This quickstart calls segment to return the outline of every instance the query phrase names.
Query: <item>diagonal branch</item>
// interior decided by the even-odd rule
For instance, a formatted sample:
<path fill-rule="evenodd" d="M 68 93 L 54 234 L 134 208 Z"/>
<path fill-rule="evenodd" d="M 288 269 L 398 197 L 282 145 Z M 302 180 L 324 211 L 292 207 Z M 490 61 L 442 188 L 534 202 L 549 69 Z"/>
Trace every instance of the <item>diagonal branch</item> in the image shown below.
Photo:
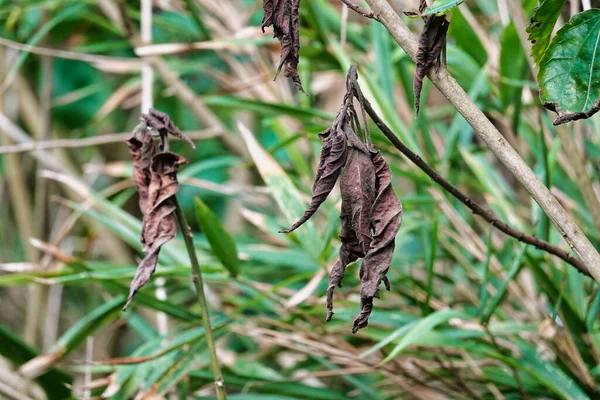
<path fill-rule="evenodd" d="M 558 257 L 576 268 L 580 273 L 591 277 L 590 273 L 582 262 L 574 257 L 568 252 L 550 243 L 535 236 L 528 234 L 510 226 L 504 222 L 492 211 L 483 207 L 468 196 L 441 176 L 418 155 L 411 151 L 391 130 L 380 118 L 372 107 L 368 100 L 363 99 L 362 104 L 370 117 L 392 144 L 397 149 L 431 178 L 435 182 L 469 208 L 476 215 L 478 215 L 493 226 L 502 232 L 522 242 L 532 245 L 541 250 Z"/>
<path fill-rule="evenodd" d="M 596 280 L 600 282 L 600 255 L 585 235 L 582 230 L 526 163 L 511 146 L 446 69 L 442 68 L 438 73 L 431 73 L 429 76 L 432 82 L 473 128 L 476 133 L 488 146 L 498 158 L 517 179 L 535 200 L 552 221 L 560 233 L 577 254 L 589 272 Z M 373 12 L 411 59 L 415 60 L 418 43 L 417 39 L 386 0 L 366 0 Z"/>

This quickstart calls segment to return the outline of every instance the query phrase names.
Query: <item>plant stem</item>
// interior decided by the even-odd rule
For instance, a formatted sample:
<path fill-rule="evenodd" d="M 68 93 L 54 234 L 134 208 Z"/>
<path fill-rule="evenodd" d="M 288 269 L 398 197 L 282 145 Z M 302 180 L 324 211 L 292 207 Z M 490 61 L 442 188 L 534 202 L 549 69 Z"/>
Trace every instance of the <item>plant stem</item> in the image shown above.
<path fill-rule="evenodd" d="M 183 235 L 187 250 L 190 258 L 192 270 L 192 278 L 199 300 L 203 325 L 205 329 L 205 333 L 211 362 L 211 368 L 214 375 L 217 398 L 220 400 L 226 400 L 226 394 L 224 382 L 219 365 L 217 354 L 209 317 L 208 307 L 205 296 L 202 276 L 199 264 L 193 242 L 193 235 L 181 208 L 175 197 L 176 213 L 176 218 L 181 231 Z"/>

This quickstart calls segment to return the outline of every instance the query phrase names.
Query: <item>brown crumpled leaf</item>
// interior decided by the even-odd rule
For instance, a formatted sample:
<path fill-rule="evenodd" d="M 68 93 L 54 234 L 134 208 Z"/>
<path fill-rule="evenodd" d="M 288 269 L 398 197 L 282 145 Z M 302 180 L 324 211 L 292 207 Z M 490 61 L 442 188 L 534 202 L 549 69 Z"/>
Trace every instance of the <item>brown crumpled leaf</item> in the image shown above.
<path fill-rule="evenodd" d="M 449 22 L 444 15 L 429 15 L 423 17 L 425 24 L 419 39 L 419 43 L 416 58 L 416 69 L 413 83 L 414 101 L 415 110 L 418 116 L 420 107 L 420 97 L 425 76 L 434 68 L 438 72 L 441 67 L 446 65 L 446 39 L 449 26 Z M 419 10 L 419 14 L 423 13 L 427 7 L 426 0 L 421 0 Z M 417 14 L 409 12 L 404 13 L 408 15 L 417 15 Z"/>
<path fill-rule="evenodd" d="M 336 286 L 340 286 L 347 266 L 358 259 L 364 258 L 360 271 L 361 285 L 361 312 L 354 322 L 353 332 L 366 326 L 372 309 L 374 297 L 379 297 L 379 287 L 382 281 L 389 291 L 389 282 L 386 277 L 395 246 L 395 237 L 400 227 L 402 216 L 402 207 L 391 186 L 391 171 L 380 153 L 372 147 L 366 123 L 366 116 L 362 107 L 365 101 L 357 82 L 356 64 L 352 64 L 347 79 L 347 92 L 342 106 L 331 127 L 320 134 L 323 146 L 313 188 L 313 195 L 310 206 L 301 218 L 290 229 L 282 232 L 291 232 L 309 219 L 328 196 L 339 177 L 342 202 L 340 218 L 341 222 L 340 238 L 342 243 L 338 260 L 330 273 L 326 304 L 327 312 L 326 320 L 330 321 L 333 314 L 333 293 Z M 353 103 L 356 98 L 361 106 L 365 126 L 363 130 Z"/>
<path fill-rule="evenodd" d="M 195 145 L 191 139 L 184 135 L 176 125 L 172 122 L 167 114 L 151 108 L 147 114 L 142 114 L 142 118 L 147 126 L 159 132 L 162 141 L 163 151 L 168 150 L 163 146 L 168 146 L 167 136 L 170 134 L 185 141 L 195 149 Z"/>
<path fill-rule="evenodd" d="M 156 268 L 159 254 L 162 245 L 172 239 L 176 232 L 176 223 L 174 214 L 176 207 L 176 200 L 175 196 L 178 190 L 177 171 L 180 166 L 186 163 L 185 159 L 177 154 L 166 151 L 157 152 L 153 139 L 151 128 L 158 130 L 162 139 L 161 149 L 168 148 L 167 134 L 172 134 L 185 140 L 189 141 L 170 120 L 167 115 L 152 109 L 148 114 L 142 115 L 143 122 L 136 127 L 131 137 L 126 140 L 134 160 L 134 178 L 139 196 L 139 203 L 143 216 L 142 234 L 140 240 L 146 255 L 140 263 L 130 286 L 130 293 L 124 309 L 128 307 L 135 295 L 149 280 Z"/>
<path fill-rule="evenodd" d="M 155 152 L 155 148 L 152 136 L 148 130 L 146 124 L 140 123 L 134 130 L 131 136 L 125 142 L 128 146 L 134 161 L 133 178 L 136 185 L 139 198 L 139 206 L 141 210 L 145 210 L 148 196 L 148 187 L 150 183 L 150 165 Z"/>
<path fill-rule="evenodd" d="M 395 246 L 395 239 L 401 224 L 403 212 L 402 205 L 393 190 L 391 183 L 392 176 L 390 168 L 379 151 L 371 151 L 371 161 L 375 169 L 376 181 L 376 198 L 372 204 L 370 217 L 372 233 L 372 239 L 367 253 L 363 260 L 360 271 L 361 287 L 361 312 L 354 322 L 353 327 L 353 333 L 368 325 L 368 318 L 372 310 L 374 296 L 379 298 L 379 286 L 383 280 L 386 290 L 390 291 L 390 285 L 386 275 L 390 265 Z"/>
<path fill-rule="evenodd" d="M 285 68 L 285 76 L 292 79 L 294 84 L 302 93 L 307 94 L 304 90 L 302 86 L 298 71 L 300 42 L 299 25 L 299 8 L 300 0 L 263 0 L 264 15 L 262 23 L 262 30 L 269 26 L 273 26 L 274 35 L 280 42 L 281 47 L 280 56 L 280 60 L 274 80 L 276 79 L 284 66 Z"/>

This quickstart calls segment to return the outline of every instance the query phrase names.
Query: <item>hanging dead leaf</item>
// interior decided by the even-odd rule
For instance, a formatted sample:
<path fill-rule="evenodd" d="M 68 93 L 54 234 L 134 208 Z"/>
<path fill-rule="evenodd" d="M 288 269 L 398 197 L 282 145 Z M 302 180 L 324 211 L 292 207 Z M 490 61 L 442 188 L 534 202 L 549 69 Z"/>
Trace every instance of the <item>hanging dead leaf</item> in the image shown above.
<path fill-rule="evenodd" d="M 374 150 L 369 137 L 368 123 L 363 105 L 367 103 L 357 83 L 357 67 L 354 63 L 347 74 L 347 91 L 342 106 L 331 127 L 319 135 L 323 142 L 323 146 L 313 188 L 313 197 L 309 207 L 300 220 L 284 233 L 291 232 L 311 217 L 329 194 L 339 177 L 342 202 L 340 219 L 341 227 L 340 238 L 342 242 L 338 260 L 330 273 L 326 302 L 327 315 L 326 320 L 330 321 L 333 315 L 333 294 L 336 286 L 341 286 L 346 267 L 360 258 L 364 258 L 360 271 L 361 285 L 361 312 L 353 323 L 353 332 L 366 326 L 373 307 L 373 297 L 379 297 L 379 287 L 382 281 L 389 290 L 389 282 L 386 276 L 395 246 L 395 237 L 400 227 L 402 216 L 402 207 L 391 186 L 391 170 L 379 152 Z M 359 115 L 354 106 L 355 98 L 361 106 L 364 130 L 361 126 Z"/>
<path fill-rule="evenodd" d="M 413 83 L 414 101 L 415 110 L 418 116 L 420 107 L 420 97 L 425 76 L 434 69 L 438 72 L 441 67 L 446 65 L 446 39 L 449 26 L 449 22 L 444 15 L 434 15 L 428 15 L 423 17 L 425 24 L 422 32 L 420 36 L 416 58 L 416 69 Z M 421 0 L 419 10 L 419 14 L 423 13 L 427 7 L 426 0 Z M 415 15 L 415 13 L 405 12 L 408 15 Z"/>
<path fill-rule="evenodd" d="M 346 138 L 331 128 L 318 135 L 323 142 L 323 146 L 317 171 L 313 187 L 313 195 L 309 207 L 304 213 L 302 217 L 287 230 L 280 231 L 283 233 L 288 233 L 293 231 L 311 218 L 320 206 L 326 199 L 334 187 L 346 160 Z"/>
<path fill-rule="evenodd" d="M 365 256 L 360 270 L 361 288 L 361 312 L 354 322 L 353 327 L 353 333 L 368 325 L 368 318 L 372 310 L 373 298 L 379 298 L 379 287 L 382 281 L 385 285 L 386 289 L 390 289 L 389 282 L 386 275 L 390 265 L 395 246 L 395 239 L 401 224 L 403 212 L 401 203 L 394 192 L 391 183 L 392 174 L 390 168 L 380 152 L 374 150 L 371 154 L 371 160 L 375 169 L 377 194 L 370 211 L 370 219 L 372 232 L 372 240 Z"/>
<path fill-rule="evenodd" d="M 274 80 L 282 70 L 285 66 L 285 76 L 292 79 L 293 84 L 303 93 L 306 94 L 302 86 L 298 71 L 300 42 L 299 25 L 299 10 L 300 0 L 263 0 L 264 15 L 262 23 L 262 30 L 269 26 L 273 26 L 274 35 L 280 42 L 281 47 L 280 56 L 280 61 Z"/>
<path fill-rule="evenodd" d="M 175 196 L 179 187 L 177 176 L 178 167 L 187 162 L 184 158 L 176 154 L 167 152 L 158 154 L 153 157 L 151 167 L 151 178 L 148 193 L 148 199 L 145 209 L 142 210 L 144 214 L 141 242 L 146 255 L 139 265 L 130 287 L 130 292 L 124 310 L 128 307 L 135 295 L 149 280 L 155 270 L 161 246 L 172 239 L 176 232 L 176 222 L 174 214 L 176 209 Z"/>
<path fill-rule="evenodd" d="M 139 197 L 139 206 L 141 210 L 145 210 L 148 196 L 148 189 L 150 182 L 150 165 L 156 149 L 155 148 L 152 136 L 148 130 L 146 124 L 140 123 L 134 130 L 131 136 L 125 142 L 128 146 L 133 157 L 133 179 L 135 183 Z"/>

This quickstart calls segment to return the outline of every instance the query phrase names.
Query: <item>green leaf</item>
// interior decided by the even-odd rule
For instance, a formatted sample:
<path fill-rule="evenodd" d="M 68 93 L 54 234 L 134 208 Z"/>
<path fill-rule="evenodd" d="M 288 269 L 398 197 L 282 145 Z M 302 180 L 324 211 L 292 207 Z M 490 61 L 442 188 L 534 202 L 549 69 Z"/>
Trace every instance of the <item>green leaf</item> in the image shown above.
<path fill-rule="evenodd" d="M 541 360 L 534 351 L 529 350 L 524 352 L 523 358 L 515 360 L 514 366 L 526 371 L 531 374 L 534 378 L 557 394 L 563 399 L 574 399 L 581 400 L 590 398 L 574 381 L 552 362 Z"/>
<path fill-rule="evenodd" d="M 524 52 L 516 29 L 512 22 L 505 28 L 501 38 L 500 67 L 500 75 L 501 79 L 499 85 L 501 98 L 505 108 L 508 108 L 510 105 L 519 106 L 523 89 L 523 85 L 518 85 L 514 82 L 523 82 L 527 77 L 529 70 L 526 56 Z"/>
<path fill-rule="evenodd" d="M 540 62 L 550 42 L 554 27 L 567 0 L 542 0 L 538 6 L 534 8 L 529 27 L 526 29 L 529 34 L 528 40 L 533 43 L 531 56 L 532 56 L 536 64 L 540 65 Z"/>
<path fill-rule="evenodd" d="M 569 23 L 559 30 L 540 62 L 540 67 L 538 78 L 541 90 L 541 100 L 559 107 L 560 113 L 573 113 L 584 112 L 590 109 L 598 99 L 600 91 L 600 31 L 600 9 L 591 9 L 574 16 Z"/>
<path fill-rule="evenodd" d="M 519 253 L 515 259 L 509 271 L 508 271 L 495 296 L 492 300 L 490 306 L 481 320 L 487 323 L 499 305 L 502 301 L 506 293 L 509 282 L 511 282 L 517 276 L 524 264 L 523 260 L 526 254 L 527 245 L 523 244 Z"/>
<path fill-rule="evenodd" d="M 238 127 L 243 138 L 249 150 L 249 152 L 262 178 L 269 187 L 278 206 L 285 217 L 288 224 L 292 224 L 298 220 L 306 208 L 301 195 L 289 177 L 273 157 L 264 150 L 258 142 L 251 131 L 247 127 L 240 123 Z M 312 221 L 307 221 L 302 227 L 294 232 L 293 236 L 297 238 L 304 250 L 308 252 L 314 259 L 318 259 L 320 255 L 320 250 L 322 246 L 321 240 Z"/>
<path fill-rule="evenodd" d="M 41 355 L 30 360 L 19 369 L 19 373 L 26 378 L 36 378 L 48 370 L 81 344 L 85 339 L 91 335 L 98 329 L 113 321 L 120 314 L 121 309 L 125 302 L 126 296 L 118 296 L 103 304 L 78 321 L 69 329 L 63 334 L 47 354 Z"/>
<path fill-rule="evenodd" d="M 238 275 L 240 268 L 240 262 L 235 242 L 226 230 L 217 216 L 199 198 L 195 198 L 197 220 L 211 247 L 214 254 L 228 271 L 234 276 Z"/>
<path fill-rule="evenodd" d="M 431 332 L 436 326 L 453 318 L 461 318 L 470 319 L 471 317 L 461 312 L 447 309 L 445 310 L 441 310 L 431 314 L 425 318 L 416 323 L 412 329 L 406 333 L 406 334 L 400 341 L 388 356 L 384 359 L 382 363 L 385 363 L 391 360 L 412 344 L 416 343 L 425 335 Z"/>
<path fill-rule="evenodd" d="M 448 10 L 461 4 L 465 0 L 435 0 L 430 7 L 426 9 L 424 13 L 422 14 L 423 16 L 435 14 L 443 14 Z"/>

